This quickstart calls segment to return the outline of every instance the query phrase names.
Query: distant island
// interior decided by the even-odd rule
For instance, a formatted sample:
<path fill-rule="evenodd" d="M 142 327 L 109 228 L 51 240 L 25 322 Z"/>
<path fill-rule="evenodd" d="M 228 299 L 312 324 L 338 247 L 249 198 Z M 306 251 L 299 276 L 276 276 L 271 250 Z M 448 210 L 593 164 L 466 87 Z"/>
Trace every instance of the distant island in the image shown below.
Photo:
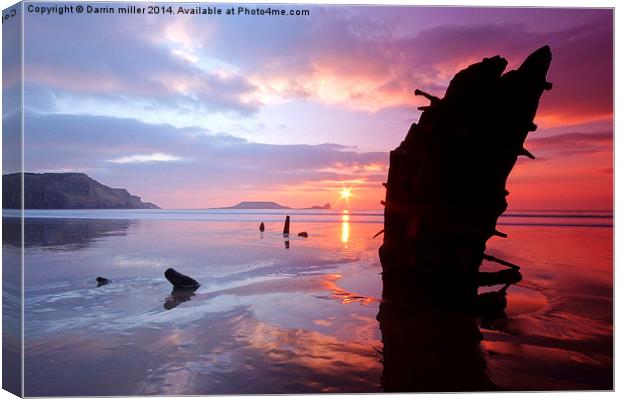
<path fill-rule="evenodd" d="M 325 205 L 321 206 L 313 206 L 309 208 L 293 208 L 286 206 L 281 205 L 275 202 L 260 201 L 256 202 L 248 201 L 244 201 L 229 207 L 214 208 L 217 209 L 240 209 L 244 210 L 255 209 L 290 209 L 313 210 L 327 210 L 331 209 L 330 203 L 326 203 Z"/>
<path fill-rule="evenodd" d="M 303 208 L 301 209 L 314 210 L 330 210 L 331 208 L 331 207 L 330 203 L 326 203 L 325 205 L 321 206 L 316 205 L 309 208 Z"/>
<path fill-rule="evenodd" d="M 24 194 L 24 208 L 29 209 L 161 209 L 156 205 L 149 202 L 142 202 L 140 197 L 130 194 L 126 189 L 118 188 L 111 188 L 100 183 L 83 173 L 24 173 L 24 180 L 25 185 Z M 16 209 L 21 208 L 21 173 L 3 175 L 3 209 Z"/>

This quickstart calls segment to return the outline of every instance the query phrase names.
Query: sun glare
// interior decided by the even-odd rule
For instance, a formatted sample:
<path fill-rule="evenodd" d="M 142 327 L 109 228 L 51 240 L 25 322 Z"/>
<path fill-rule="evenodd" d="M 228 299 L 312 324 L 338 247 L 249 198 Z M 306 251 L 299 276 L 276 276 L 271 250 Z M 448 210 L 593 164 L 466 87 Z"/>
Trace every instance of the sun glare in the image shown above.
<path fill-rule="evenodd" d="M 348 201 L 351 196 L 352 196 L 351 189 L 352 188 L 342 188 L 339 193 L 340 194 L 340 198 L 346 201 Z"/>

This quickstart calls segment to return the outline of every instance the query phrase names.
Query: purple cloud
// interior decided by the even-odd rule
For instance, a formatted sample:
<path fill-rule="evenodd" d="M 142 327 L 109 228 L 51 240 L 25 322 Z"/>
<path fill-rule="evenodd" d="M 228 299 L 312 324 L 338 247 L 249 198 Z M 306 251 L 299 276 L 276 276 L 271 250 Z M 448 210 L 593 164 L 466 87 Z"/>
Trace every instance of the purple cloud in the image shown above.
<path fill-rule="evenodd" d="M 89 116 L 28 114 L 26 118 L 25 146 L 28 150 L 25 165 L 27 171 L 82 171 L 113 185 L 126 187 L 137 192 L 149 194 L 148 199 L 158 202 L 158 192 L 188 192 L 194 190 L 236 190 L 242 187 L 246 190 L 268 191 L 315 182 L 332 182 L 362 180 L 380 187 L 379 181 L 384 179 L 388 154 L 381 152 L 359 152 L 349 147 L 335 144 L 309 145 L 277 145 L 256 143 L 225 134 L 215 134 L 199 128 L 176 128 L 169 125 L 153 125 L 130 119 Z"/>

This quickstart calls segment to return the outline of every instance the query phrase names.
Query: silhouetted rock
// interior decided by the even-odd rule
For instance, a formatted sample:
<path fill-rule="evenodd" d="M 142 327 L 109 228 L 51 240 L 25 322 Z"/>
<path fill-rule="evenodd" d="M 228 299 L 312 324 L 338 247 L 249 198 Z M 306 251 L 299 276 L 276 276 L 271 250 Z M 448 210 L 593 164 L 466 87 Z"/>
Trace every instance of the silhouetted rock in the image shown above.
<path fill-rule="evenodd" d="M 172 268 L 168 268 L 164 274 L 167 280 L 172 284 L 174 288 L 184 289 L 193 288 L 197 288 L 201 285 L 197 281 L 192 278 L 188 276 L 178 272 Z"/>
<path fill-rule="evenodd" d="M 96 181 L 83 173 L 24 173 L 24 208 L 29 209 L 160 209 L 155 204 L 142 202 L 139 196 L 132 195 L 125 189 L 108 187 Z M 3 208 L 9 208 L 16 209 L 21 208 L 21 174 L 13 174 L 3 175 Z"/>
<path fill-rule="evenodd" d="M 262 232 L 266 231 L 265 230 L 265 226 L 263 222 L 261 222 L 259 227 L 259 231 Z"/>
<path fill-rule="evenodd" d="M 475 305 L 479 281 L 520 282 L 521 274 L 508 262 L 500 261 L 516 270 L 494 275 L 478 275 L 488 239 L 494 235 L 502 237 L 507 235 L 496 230 L 497 219 L 507 208 L 505 184 L 518 156 L 534 157 L 523 147 L 527 134 L 537 128 L 533 121 L 542 93 L 552 87 L 545 79 L 551 60 L 551 51 L 546 45 L 530 55 L 517 70 L 504 73 L 508 61 L 498 56 L 487 58 L 457 73 L 441 99 L 419 91 L 415 93 L 430 99 L 431 104 L 424 108 L 418 123 L 414 123 L 400 146 L 391 152 L 385 206 L 384 242 L 379 252 L 383 268 L 384 299 L 406 300 L 413 280 L 424 281 L 430 295 L 450 293 L 455 303 Z"/>
<path fill-rule="evenodd" d="M 285 221 L 283 230 L 283 234 L 284 236 L 288 236 L 289 235 L 290 227 L 290 216 L 287 215 Z"/>
<path fill-rule="evenodd" d="M 97 277 L 96 279 L 97 283 L 97 287 L 99 287 L 105 285 L 109 283 L 109 279 L 102 277 Z"/>
<path fill-rule="evenodd" d="M 298 237 L 301 237 L 308 238 L 308 236 L 309 236 L 307 232 L 300 232 L 299 234 L 298 232 Z"/>

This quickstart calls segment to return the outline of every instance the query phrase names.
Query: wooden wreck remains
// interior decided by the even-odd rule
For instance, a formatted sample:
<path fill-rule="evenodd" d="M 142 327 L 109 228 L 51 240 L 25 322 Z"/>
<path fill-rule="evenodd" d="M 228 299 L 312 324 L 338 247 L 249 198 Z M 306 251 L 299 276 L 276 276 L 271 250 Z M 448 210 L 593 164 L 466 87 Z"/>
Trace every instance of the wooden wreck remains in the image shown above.
<path fill-rule="evenodd" d="M 476 304 L 478 285 L 493 283 L 513 283 L 521 279 L 517 266 L 485 253 L 486 241 L 493 236 L 506 237 L 496 227 L 498 218 L 507 208 L 506 181 L 519 156 L 534 157 L 523 145 L 528 134 L 537 129 L 534 120 L 542 93 L 553 86 L 545 79 L 551 60 L 551 49 L 547 45 L 532 53 L 518 69 L 504 73 L 508 62 L 499 56 L 485 59 L 458 72 L 451 81 L 443 99 L 417 90 L 414 94 L 426 97 L 431 103 L 423 107 L 418 123 L 413 123 L 403 142 L 391 152 L 385 204 L 384 240 L 379 252 L 383 269 L 384 299 L 407 300 L 414 286 L 462 304 Z M 479 274 L 479 268 L 484 258 L 510 267 L 502 276 Z"/>
<path fill-rule="evenodd" d="M 457 73 L 441 99 L 418 90 L 415 94 L 425 96 L 431 104 L 423 107 L 418 123 L 412 125 L 405 139 L 391 154 L 385 201 L 384 238 L 379 253 L 382 265 L 383 292 L 378 317 L 383 341 L 381 386 L 387 392 L 454 391 L 476 391 L 497 389 L 487 373 L 485 357 L 479 344 L 482 337 L 478 327 L 479 321 L 503 315 L 507 303 L 506 292 L 508 286 L 522 279 L 518 266 L 485 252 L 487 240 L 493 236 L 507 237 L 495 227 L 499 217 L 507 208 L 506 181 L 519 156 L 534 157 L 524 146 L 526 136 L 537 128 L 533 121 L 543 92 L 552 88 L 546 77 L 551 59 L 551 51 L 547 45 L 532 53 L 518 69 L 504 73 L 508 61 L 498 56 L 485 59 Z M 483 259 L 508 267 L 498 272 L 479 272 Z M 479 286 L 504 285 L 500 290 L 478 294 Z"/>

